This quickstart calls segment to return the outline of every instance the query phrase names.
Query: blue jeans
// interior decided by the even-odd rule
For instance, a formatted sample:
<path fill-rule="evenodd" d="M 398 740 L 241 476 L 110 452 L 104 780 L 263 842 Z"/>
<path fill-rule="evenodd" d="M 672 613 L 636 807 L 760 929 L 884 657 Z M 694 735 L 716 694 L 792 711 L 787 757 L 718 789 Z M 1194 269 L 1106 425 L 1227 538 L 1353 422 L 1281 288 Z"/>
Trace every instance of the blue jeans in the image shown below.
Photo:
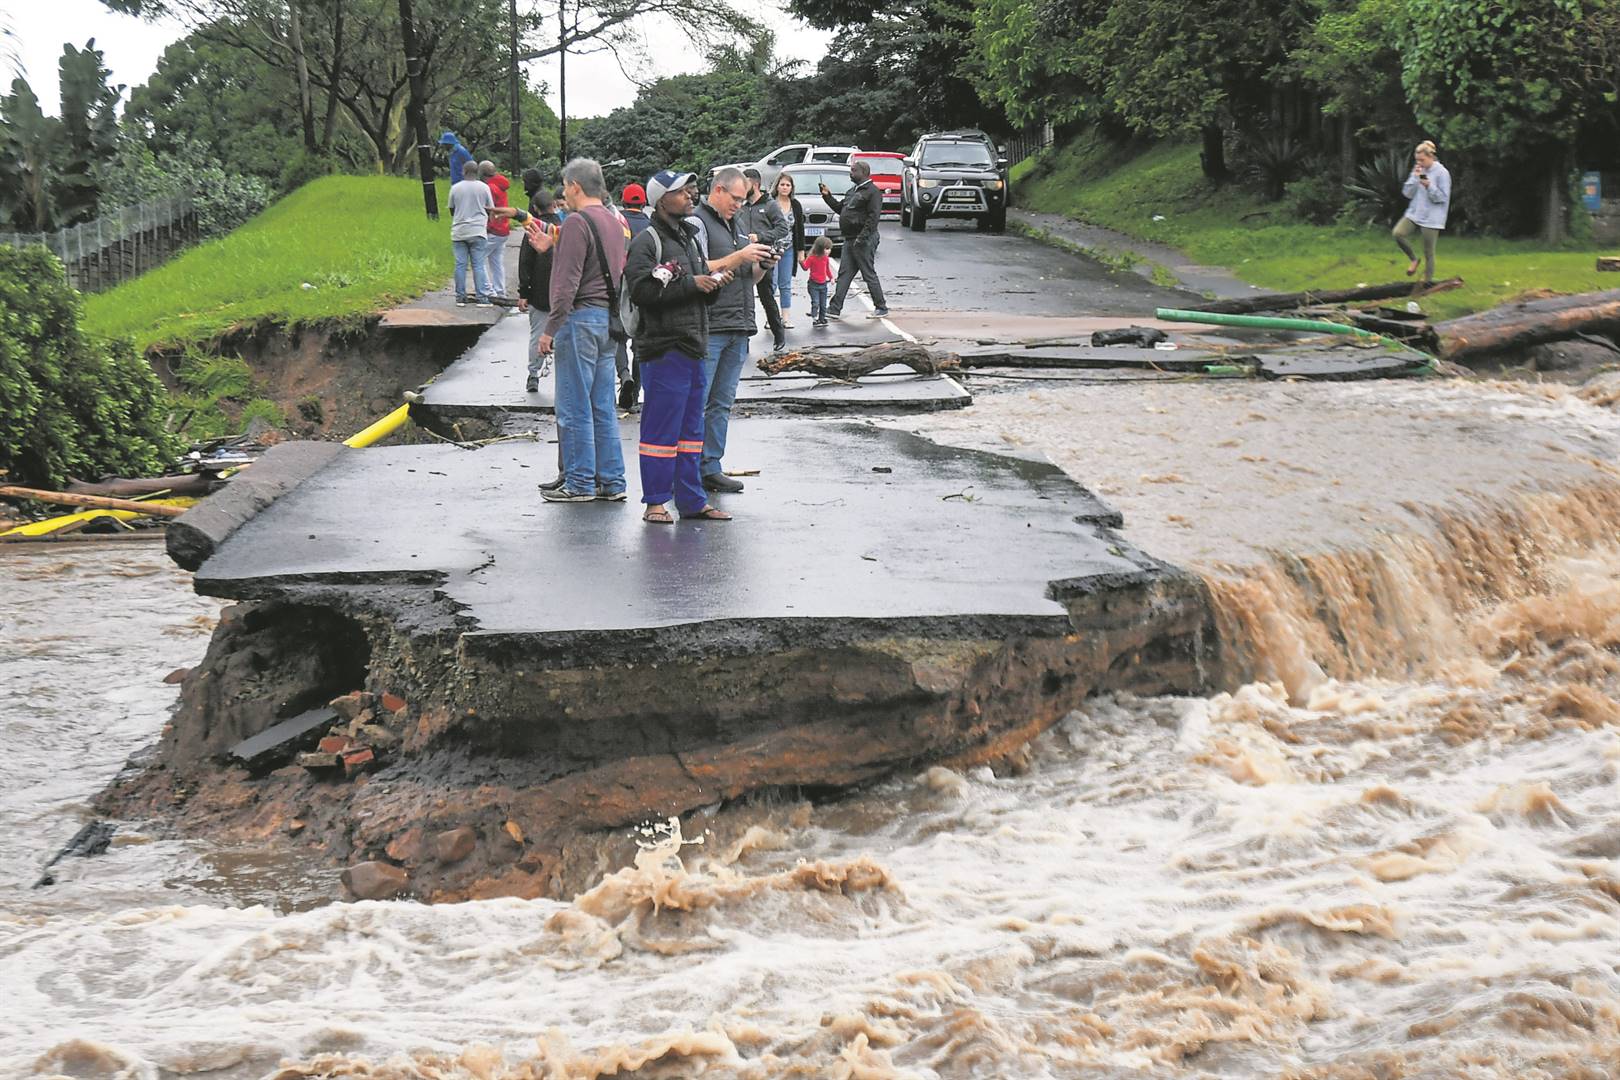
<path fill-rule="evenodd" d="M 708 476 L 722 472 L 721 460 L 725 451 L 730 414 L 735 401 L 737 387 L 748 352 L 749 335 L 741 332 L 711 332 L 709 336 L 709 350 L 704 362 L 706 401 L 704 412 L 704 449 L 701 464 L 701 475 Z"/>
<path fill-rule="evenodd" d="M 509 237 L 487 232 L 485 257 L 487 269 L 486 274 L 489 285 L 488 295 L 505 297 L 506 293 L 505 252 Z"/>
<path fill-rule="evenodd" d="M 779 260 L 772 272 L 779 297 L 780 310 L 786 312 L 791 308 L 792 290 L 792 284 L 796 254 L 790 251 L 786 256 Z"/>
<path fill-rule="evenodd" d="M 457 302 L 467 300 L 466 280 L 468 265 L 472 266 L 476 295 L 481 297 L 488 294 L 486 275 L 486 237 L 479 236 L 466 240 L 452 240 L 455 260 L 454 283 Z"/>
<path fill-rule="evenodd" d="M 817 283 L 812 281 L 808 286 L 812 320 L 823 320 L 826 316 L 829 288 L 829 283 L 825 282 Z"/>
<path fill-rule="evenodd" d="M 565 488 L 574 493 L 617 493 L 627 489 L 615 404 L 614 345 L 608 333 L 609 314 L 606 308 L 584 307 L 571 312 L 554 338 L 555 368 L 555 402 Z"/>

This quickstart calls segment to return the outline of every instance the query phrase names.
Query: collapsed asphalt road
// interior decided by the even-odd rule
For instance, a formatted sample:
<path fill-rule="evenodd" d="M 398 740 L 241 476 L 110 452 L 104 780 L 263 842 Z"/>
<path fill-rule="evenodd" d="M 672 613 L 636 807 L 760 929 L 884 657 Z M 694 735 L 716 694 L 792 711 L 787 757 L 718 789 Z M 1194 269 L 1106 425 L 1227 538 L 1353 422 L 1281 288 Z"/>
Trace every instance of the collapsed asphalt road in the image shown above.
<path fill-rule="evenodd" d="M 1200 692 L 1222 680 L 1212 613 L 1203 581 L 1125 543 L 1118 513 L 1049 463 L 952 448 L 849 421 L 852 413 L 903 409 L 920 395 L 960 404 L 967 394 L 946 374 L 828 384 L 800 376 L 822 411 L 810 419 L 767 399 L 733 425 L 727 464 L 746 473 L 747 492 L 723 498 L 738 520 L 654 531 L 638 522 L 633 420 L 624 424 L 630 504 L 544 505 L 536 488 L 555 468 L 554 433 L 541 407 L 523 408 L 520 320 L 507 318 L 427 392 L 423 413 L 525 417 L 534 439 L 473 448 L 440 444 L 311 454 L 293 443 L 255 464 L 256 498 L 219 497 L 197 510 L 219 542 L 194 579 L 199 591 L 244 601 L 223 617 L 205 660 L 184 681 L 180 708 L 153 761 L 103 794 L 103 812 L 163 819 L 179 831 L 310 848 L 339 865 L 374 864 L 349 878 L 354 896 L 401 889 L 428 899 L 557 892 L 571 836 L 671 815 L 774 787 L 833 789 L 935 761 L 998 764 L 1100 689 Z M 887 226 L 879 264 L 893 291 L 891 320 L 863 320 L 852 297 L 844 322 L 814 336 L 815 344 L 852 347 L 904 335 L 1033 342 L 1117 324 L 1187 297 L 1026 240 L 949 226 L 918 235 Z"/>

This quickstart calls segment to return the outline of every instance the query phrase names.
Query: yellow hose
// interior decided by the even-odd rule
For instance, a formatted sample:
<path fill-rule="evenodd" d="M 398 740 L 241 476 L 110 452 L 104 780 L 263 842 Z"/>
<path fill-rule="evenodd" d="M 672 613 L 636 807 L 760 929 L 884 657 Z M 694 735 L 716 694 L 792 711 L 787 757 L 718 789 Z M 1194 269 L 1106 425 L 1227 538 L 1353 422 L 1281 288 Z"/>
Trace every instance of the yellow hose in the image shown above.
<path fill-rule="evenodd" d="M 410 406 L 406 403 L 345 441 L 343 445 L 355 448 L 367 447 L 394 433 L 408 422 L 410 417 Z"/>

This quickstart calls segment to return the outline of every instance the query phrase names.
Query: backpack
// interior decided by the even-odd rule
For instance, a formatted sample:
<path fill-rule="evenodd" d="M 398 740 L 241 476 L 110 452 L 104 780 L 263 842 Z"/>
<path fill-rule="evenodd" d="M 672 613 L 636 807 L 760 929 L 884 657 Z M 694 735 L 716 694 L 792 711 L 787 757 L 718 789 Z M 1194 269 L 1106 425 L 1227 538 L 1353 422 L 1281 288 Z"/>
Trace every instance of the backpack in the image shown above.
<path fill-rule="evenodd" d="M 633 338 L 638 332 L 642 324 L 639 310 L 632 301 L 630 288 L 626 287 L 621 289 L 618 298 L 619 320 L 626 333 Z M 655 252 L 654 259 L 654 267 L 662 263 L 662 241 L 655 225 L 643 230 L 652 234 Z"/>

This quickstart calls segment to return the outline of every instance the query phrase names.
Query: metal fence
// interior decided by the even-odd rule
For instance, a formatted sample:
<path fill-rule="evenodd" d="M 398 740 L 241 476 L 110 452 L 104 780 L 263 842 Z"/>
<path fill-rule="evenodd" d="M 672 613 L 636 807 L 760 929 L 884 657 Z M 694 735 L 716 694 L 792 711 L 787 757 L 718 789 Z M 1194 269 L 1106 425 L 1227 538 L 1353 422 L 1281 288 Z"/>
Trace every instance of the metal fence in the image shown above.
<path fill-rule="evenodd" d="M 1054 141 L 1054 131 L 1051 124 L 1043 122 L 1026 128 L 1007 139 L 1005 143 L 1008 161 L 1014 164 L 1052 145 Z"/>
<path fill-rule="evenodd" d="M 119 208 L 89 222 L 50 233 L 0 233 L 0 245 L 19 247 L 42 244 L 62 259 L 69 283 L 82 292 L 97 292 L 158 266 L 198 239 L 198 219 L 191 195 Z"/>

